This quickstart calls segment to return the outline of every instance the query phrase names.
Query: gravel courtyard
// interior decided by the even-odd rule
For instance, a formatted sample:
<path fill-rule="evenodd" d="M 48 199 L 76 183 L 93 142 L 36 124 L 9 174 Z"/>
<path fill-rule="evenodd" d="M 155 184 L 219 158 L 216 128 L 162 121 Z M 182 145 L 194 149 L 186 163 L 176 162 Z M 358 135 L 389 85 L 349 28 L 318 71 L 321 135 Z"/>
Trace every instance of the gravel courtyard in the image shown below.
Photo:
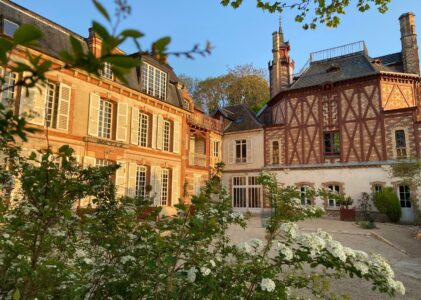
<path fill-rule="evenodd" d="M 361 229 L 352 222 L 344 222 L 328 219 L 315 219 L 303 221 L 298 223 L 301 231 L 306 232 L 316 231 L 319 228 L 330 233 L 333 237 L 344 245 L 355 249 L 382 254 L 388 260 L 395 272 L 397 280 L 402 281 L 406 289 L 406 295 L 394 298 L 396 299 L 415 300 L 421 300 L 421 241 L 416 240 L 412 237 L 415 227 L 410 226 L 381 223 L 375 224 L 378 228 L 370 230 Z M 333 289 L 349 295 L 354 299 L 366 299 L 373 300 L 388 299 L 387 295 L 371 291 L 371 286 L 368 282 L 356 279 L 350 279 L 336 282 L 331 285 Z M 236 243 L 247 241 L 252 238 L 264 239 L 264 230 L 261 217 L 253 216 L 248 220 L 248 226 L 245 230 L 236 226 L 231 227 L 228 233 L 233 241 Z"/>

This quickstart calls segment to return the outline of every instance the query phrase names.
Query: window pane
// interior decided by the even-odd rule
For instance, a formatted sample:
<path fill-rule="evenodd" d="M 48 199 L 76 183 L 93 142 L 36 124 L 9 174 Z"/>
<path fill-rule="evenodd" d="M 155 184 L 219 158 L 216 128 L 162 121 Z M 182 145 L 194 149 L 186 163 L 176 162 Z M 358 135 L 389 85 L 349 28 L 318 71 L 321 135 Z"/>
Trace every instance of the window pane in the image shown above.
<path fill-rule="evenodd" d="M 98 135 L 98 136 L 104 138 L 111 138 L 112 118 L 112 103 L 108 101 L 100 99 L 102 100 L 100 101 L 99 114 Z"/>
<path fill-rule="evenodd" d="M 168 196 L 169 178 L 169 170 L 165 169 L 162 169 L 161 174 L 161 182 L 162 186 L 161 191 L 161 205 L 168 205 Z"/>
<path fill-rule="evenodd" d="M 142 166 L 138 166 L 137 168 L 136 185 L 136 196 L 141 197 L 145 197 L 146 195 L 146 176 L 147 172 L 146 167 Z"/>
<path fill-rule="evenodd" d="M 12 37 L 19 26 L 19 25 L 9 20 L 5 19 L 3 19 L 3 32 L 4 34 L 9 36 Z"/>
<path fill-rule="evenodd" d="M 163 150 L 168 151 L 170 151 L 170 122 L 168 121 L 164 121 L 163 138 Z"/>
<path fill-rule="evenodd" d="M 141 113 L 140 112 L 139 121 L 139 139 L 138 144 L 143 147 L 147 147 L 148 145 L 148 135 L 149 119 L 149 115 Z"/>
<path fill-rule="evenodd" d="M 405 133 L 404 130 L 396 130 L 395 133 L 396 147 L 398 148 L 402 148 L 406 147 L 405 137 Z"/>
<path fill-rule="evenodd" d="M 1 95 L 1 103 L 5 106 L 9 106 L 14 99 L 15 95 L 15 88 L 16 74 L 6 70 L 0 69 L 1 73 L 3 77 L 4 81 L 1 87 L 2 90 Z"/>

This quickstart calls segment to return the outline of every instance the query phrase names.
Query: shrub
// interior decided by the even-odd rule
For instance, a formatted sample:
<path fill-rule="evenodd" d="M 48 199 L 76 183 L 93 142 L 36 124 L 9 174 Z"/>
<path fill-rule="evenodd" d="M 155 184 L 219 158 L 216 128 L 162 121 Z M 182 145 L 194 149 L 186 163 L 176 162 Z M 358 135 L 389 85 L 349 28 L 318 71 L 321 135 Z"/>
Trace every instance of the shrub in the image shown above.
<path fill-rule="evenodd" d="M 376 227 L 373 221 L 362 221 L 358 223 L 361 228 L 366 229 L 372 229 L 376 228 Z"/>
<path fill-rule="evenodd" d="M 379 192 L 374 195 L 374 203 L 379 212 L 386 214 L 392 222 L 398 222 L 402 214 L 400 205 L 399 200 L 395 192 L 392 187 L 385 187 Z"/>

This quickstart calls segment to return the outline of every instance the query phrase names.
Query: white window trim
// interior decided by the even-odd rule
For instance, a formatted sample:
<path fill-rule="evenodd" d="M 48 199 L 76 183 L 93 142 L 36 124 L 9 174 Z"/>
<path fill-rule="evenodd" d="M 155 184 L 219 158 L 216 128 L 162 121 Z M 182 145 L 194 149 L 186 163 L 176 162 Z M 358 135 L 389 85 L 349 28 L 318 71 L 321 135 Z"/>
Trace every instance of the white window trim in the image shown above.
<path fill-rule="evenodd" d="M 148 147 L 149 143 L 149 127 L 150 117 L 148 114 L 141 112 L 139 112 L 139 119 L 138 138 L 138 145 L 142 147 Z M 146 123 L 144 125 L 143 121 L 143 117 L 144 118 L 146 119 Z M 144 137 L 144 131 L 146 131 L 146 135 Z M 144 143 L 142 143 L 143 137 L 144 139 Z"/>
<path fill-rule="evenodd" d="M 115 79 L 114 78 L 114 75 L 111 68 L 111 63 L 105 61 L 103 69 L 101 71 L 101 76 L 106 79 L 111 80 Z"/>
<path fill-rule="evenodd" d="M 3 18 L 2 23 L 2 33 L 7 36 L 12 37 L 14 36 L 12 35 L 6 34 L 5 31 L 5 21 L 6 21 L 14 25 L 16 25 L 16 27 L 15 31 L 21 26 L 17 23 L 6 18 Z"/>
<path fill-rule="evenodd" d="M 159 99 L 166 100 L 167 92 L 167 80 L 168 76 L 167 73 L 156 67 L 152 65 L 142 61 L 141 83 L 141 87 L 144 92 L 150 95 Z"/>
<path fill-rule="evenodd" d="M 165 120 L 163 121 L 162 134 L 162 150 L 165 151 L 170 151 L 171 149 L 171 122 L 167 120 Z M 166 128 L 168 128 L 168 131 L 166 131 Z"/>
<path fill-rule="evenodd" d="M 252 176 L 244 176 L 241 175 L 237 176 L 233 176 L 231 180 L 232 186 L 232 207 L 234 208 L 255 209 L 259 209 L 263 208 L 263 190 L 262 185 L 254 184 L 250 184 L 250 178 L 256 178 L 253 180 L 257 180 L 258 175 Z M 235 189 L 245 189 L 245 206 L 235 206 Z M 257 191 L 256 196 L 257 194 L 259 195 L 257 200 L 258 204 L 254 206 L 250 206 L 250 192 L 252 189 Z M 243 185 L 235 185 L 235 179 L 237 178 L 245 178 L 245 184 Z"/>
<path fill-rule="evenodd" d="M 339 185 L 333 184 L 328 184 L 327 187 L 328 190 L 331 191 L 339 193 L 341 192 L 341 187 Z M 327 202 L 327 206 L 331 208 L 337 208 L 341 206 L 337 203 L 336 204 L 336 199 L 329 199 L 328 197 Z M 338 191 L 335 190 L 335 187 L 338 187 Z M 333 201 L 333 205 L 330 204 L 330 201 Z M 330 188 L 331 186 L 332 188 L 332 189 Z"/>
<path fill-rule="evenodd" d="M 219 157 L 220 151 L 220 141 L 218 140 L 214 140 L 213 143 L 213 156 L 215 157 Z"/>
<path fill-rule="evenodd" d="M 148 180 L 147 175 L 147 168 L 146 166 L 138 165 L 137 167 L 136 176 L 136 180 L 135 195 L 139 197 L 144 197 L 146 196 L 146 192 L 147 180 Z M 143 178 L 143 183 L 141 181 Z"/>
<path fill-rule="evenodd" d="M 247 139 L 237 139 L 235 140 L 234 141 L 234 161 L 236 164 L 240 164 L 247 163 Z M 240 148 L 241 157 L 237 157 L 237 142 L 239 142 Z M 245 153 L 242 153 L 243 146 L 245 146 Z"/>
<path fill-rule="evenodd" d="M 306 194 L 308 190 L 310 187 L 307 185 L 301 185 L 299 186 L 300 192 L 300 201 L 301 205 L 305 205 L 311 205 L 312 203 L 311 199 L 306 196 Z M 304 194 L 304 199 L 303 198 L 303 192 Z M 303 203 L 303 199 L 304 201 L 304 204 Z M 304 187 L 304 192 L 303 190 Z"/>
<path fill-rule="evenodd" d="M 161 179 L 161 186 L 160 201 L 160 205 L 163 206 L 168 206 L 169 204 L 170 196 L 169 198 L 170 193 L 169 189 L 170 185 L 170 174 L 169 169 L 163 169 L 165 168 L 161 169 L 161 175 L 160 173 Z M 164 181 L 164 180 L 166 176 L 166 181 Z"/>
<path fill-rule="evenodd" d="M 98 111 L 98 137 L 106 139 L 112 139 L 113 133 L 113 114 L 114 106 L 112 102 L 108 100 L 102 99 L 100 99 L 100 101 Z M 109 123 L 106 123 L 104 114 L 105 108 L 105 104 L 109 104 L 110 110 L 110 114 Z M 110 125 L 109 136 L 104 136 L 105 134 L 104 128 L 105 123 Z M 103 105 L 104 110 L 101 115 L 101 105 Z M 102 118 L 101 120 L 101 116 L 102 114 Z"/>

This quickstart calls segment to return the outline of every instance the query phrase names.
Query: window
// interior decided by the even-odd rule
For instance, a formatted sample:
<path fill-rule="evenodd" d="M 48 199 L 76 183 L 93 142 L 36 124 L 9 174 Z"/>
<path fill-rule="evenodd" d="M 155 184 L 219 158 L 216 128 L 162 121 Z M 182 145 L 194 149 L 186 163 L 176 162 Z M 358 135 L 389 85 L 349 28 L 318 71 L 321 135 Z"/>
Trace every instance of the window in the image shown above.
<path fill-rule="evenodd" d="M 403 130 L 397 130 L 396 129 L 395 134 L 396 153 L 397 158 L 405 158 L 407 157 L 406 142 L 405 131 Z"/>
<path fill-rule="evenodd" d="M 233 202 L 233 207 L 238 208 L 258 208 L 262 207 L 262 186 L 257 184 L 257 176 L 234 176 L 232 180 L 232 184 L 233 188 L 232 192 Z"/>
<path fill-rule="evenodd" d="M 272 164 L 279 164 L 280 160 L 279 156 L 280 152 L 279 141 L 272 141 L 272 158 Z"/>
<path fill-rule="evenodd" d="M 59 85 L 56 84 L 48 81 L 46 84 L 46 101 L 45 122 L 45 126 L 55 128 L 57 127 L 57 116 L 58 112 L 59 94 Z"/>
<path fill-rule="evenodd" d="M 186 109 L 189 110 L 190 110 L 190 102 L 188 100 L 184 99 L 184 104 Z"/>
<path fill-rule="evenodd" d="M 167 169 L 162 169 L 161 172 L 161 200 L 160 198 L 161 202 L 160 205 L 168 205 L 169 185 L 169 170 Z"/>
<path fill-rule="evenodd" d="M 213 156 L 215 157 L 219 157 L 219 148 L 220 142 L 218 141 L 214 141 L 213 146 Z"/>
<path fill-rule="evenodd" d="M 334 192 L 339 193 L 340 191 L 340 187 L 337 185 L 328 185 L 328 190 Z M 335 201 L 337 200 L 335 199 L 328 199 L 328 206 L 331 207 L 336 207 L 334 206 L 338 207 L 341 205 Z"/>
<path fill-rule="evenodd" d="M 333 131 L 329 132 L 324 132 L 324 155 L 339 155 L 340 153 L 340 141 L 339 132 L 337 131 Z"/>
<path fill-rule="evenodd" d="M 167 78 L 167 74 L 159 69 L 147 63 L 143 62 L 142 64 L 141 81 L 141 87 L 144 92 L 157 98 L 165 100 L 166 98 Z"/>
<path fill-rule="evenodd" d="M 301 186 L 300 187 L 300 195 L 301 205 L 312 205 L 311 200 L 308 196 L 308 190 L 309 192 L 308 186 L 303 185 Z"/>
<path fill-rule="evenodd" d="M 402 208 L 409 208 L 411 207 L 410 190 L 409 186 L 405 185 L 399 185 L 398 188 L 400 203 Z"/>
<path fill-rule="evenodd" d="M 112 134 L 112 121 L 113 105 L 111 102 L 101 99 L 99 104 L 99 112 L 98 133 L 98 137 L 110 139 Z"/>
<path fill-rule="evenodd" d="M 0 75 L 4 80 L 4 81 L 1 87 L 1 92 L 0 96 L 1 98 L 0 102 L 6 107 L 9 106 L 14 99 L 15 97 L 15 90 L 16 74 L 7 70 L 0 68 Z"/>
<path fill-rule="evenodd" d="M 244 138 L 243 140 L 236 140 L 235 143 L 235 162 L 238 163 L 246 163 L 247 161 L 247 142 Z"/>
<path fill-rule="evenodd" d="M 382 185 L 376 184 L 373 186 L 373 189 L 374 193 L 378 193 L 382 191 Z"/>
<path fill-rule="evenodd" d="M 201 187 L 201 177 L 202 176 L 194 174 L 196 175 L 194 175 L 194 180 L 193 193 L 195 196 L 199 196 L 200 195 Z"/>
<path fill-rule="evenodd" d="M 169 121 L 165 120 L 164 122 L 163 131 L 163 150 L 166 151 L 170 151 L 170 135 L 171 125 Z"/>
<path fill-rule="evenodd" d="M 98 167 L 105 167 L 113 164 L 113 162 L 109 160 L 105 159 L 96 159 L 95 166 Z"/>
<path fill-rule="evenodd" d="M 101 71 L 101 76 L 107 79 L 112 80 L 113 80 L 113 73 L 111 67 L 112 66 L 111 63 L 105 61 L 103 69 Z"/>
<path fill-rule="evenodd" d="M 3 19 L 3 33 L 8 36 L 13 37 L 13 36 L 15 32 L 18 28 L 19 26 L 18 24 L 7 19 Z"/>
<path fill-rule="evenodd" d="M 143 147 L 147 147 L 149 142 L 148 135 L 149 137 L 148 131 L 149 133 L 149 115 L 143 113 L 139 113 L 139 128 L 138 133 L 139 131 L 139 137 L 138 144 Z"/>
<path fill-rule="evenodd" d="M 136 186 L 135 195 L 138 197 L 142 197 L 143 199 L 146 195 L 146 188 L 147 172 L 147 168 L 144 166 L 137 166 L 136 181 Z"/>

